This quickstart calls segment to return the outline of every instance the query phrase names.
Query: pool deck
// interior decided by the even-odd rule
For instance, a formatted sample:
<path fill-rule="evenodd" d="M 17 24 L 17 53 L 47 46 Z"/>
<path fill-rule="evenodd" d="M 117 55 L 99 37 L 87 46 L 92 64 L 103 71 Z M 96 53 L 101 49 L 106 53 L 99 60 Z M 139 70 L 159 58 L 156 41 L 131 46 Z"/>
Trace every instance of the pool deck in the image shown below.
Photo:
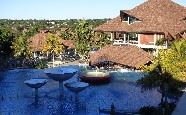
<path fill-rule="evenodd" d="M 54 67 L 55 65 L 55 67 L 62 66 L 76 65 L 79 65 L 79 60 L 77 60 L 75 61 L 69 62 L 65 61 L 67 62 L 63 61 L 64 62 L 60 61 L 55 61 Z M 54 62 L 48 62 L 49 69 L 51 66 L 52 68 L 52 63 Z"/>
<path fill-rule="evenodd" d="M 184 93 L 177 104 L 177 105 L 173 113 L 171 114 L 174 115 L 186 115 L 186 90 L 185 88 Z"/>

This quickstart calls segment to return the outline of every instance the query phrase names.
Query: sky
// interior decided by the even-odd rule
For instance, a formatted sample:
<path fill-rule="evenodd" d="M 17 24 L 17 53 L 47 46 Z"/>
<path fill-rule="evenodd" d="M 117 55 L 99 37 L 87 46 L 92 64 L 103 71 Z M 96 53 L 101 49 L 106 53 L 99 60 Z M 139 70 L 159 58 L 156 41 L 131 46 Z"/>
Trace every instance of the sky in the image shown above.
<path fill-rule="evenodd" d="M 52 20 L 52 19 L 56 20 L 63 19 L 96 19 L 109 18 L 113 18 L 119 15 L 120 10 L 124 10 L 130 9 L 141 3 L 142 3 L 146 0 L 0 0 L 0 19 L 48 19 Z M 173 0 L 176 2 L 186 7 L 186 0 Z"/>

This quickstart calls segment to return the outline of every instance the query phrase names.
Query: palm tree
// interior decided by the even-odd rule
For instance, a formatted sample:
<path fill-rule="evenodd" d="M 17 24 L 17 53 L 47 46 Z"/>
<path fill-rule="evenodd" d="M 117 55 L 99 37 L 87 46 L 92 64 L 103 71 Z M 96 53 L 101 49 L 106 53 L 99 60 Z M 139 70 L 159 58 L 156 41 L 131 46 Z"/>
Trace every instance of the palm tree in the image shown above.
<path fill-rule="evenodd" d="M 63 53 L 64 47 L 61 42 L 59 37 L 53 34 L 49 34 L 44 44 L 43 52 L 50 52 L 52 54 L 53 58 L 53 66 L 54 68 L 55 55 L 59 55 L 62 51 Z"/>

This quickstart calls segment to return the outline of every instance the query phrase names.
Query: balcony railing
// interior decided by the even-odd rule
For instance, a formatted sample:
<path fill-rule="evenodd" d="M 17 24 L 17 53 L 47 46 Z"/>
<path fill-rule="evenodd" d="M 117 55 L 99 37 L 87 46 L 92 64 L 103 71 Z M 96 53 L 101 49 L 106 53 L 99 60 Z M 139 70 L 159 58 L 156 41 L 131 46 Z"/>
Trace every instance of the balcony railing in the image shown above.
<path fill-rule="evenodd" d="M 121 40 L 114 40 L 113 43 L 113 45 L 124 45 L 125 44 L 134 45 L 141 48 L 146 48 L 159 49 L 166 49 L 167 48 L 166 45 L 160 46 L 155 45 L 154 43 L 144 44 L 139 44 L 138 41 L 132 40 L 127 41 Z"/>
<path fill-rule="evenodd" d="M 113 45 L 117 45 L 128 44 L 124 42 L 124 40 L 114 40 Z"/>

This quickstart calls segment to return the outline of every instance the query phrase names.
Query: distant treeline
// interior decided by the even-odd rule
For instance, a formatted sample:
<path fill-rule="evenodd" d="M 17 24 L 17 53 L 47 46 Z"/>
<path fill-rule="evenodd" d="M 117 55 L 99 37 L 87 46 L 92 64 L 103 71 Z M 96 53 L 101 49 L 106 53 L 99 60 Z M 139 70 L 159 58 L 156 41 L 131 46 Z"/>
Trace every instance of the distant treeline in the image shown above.
<path fill-rule="evenodd" d="M 56 31 L 61 29 L 62 28 L 71 28 L 73 30 L 75 27 L 78 21 L 78 19 L 74 19 L 58 20 L 34 20 L 36 19 L 32 20 L 31 19 L 27 20 L 14 20 L 4 19 L 0 19 L 0 29 L 4 29 L 14 32 L 12 33 L 16 33 L 18 34 L 23 31 L 25 30 L 32 29 L 36 30 L 45 29 L 52 31 Z M 86 21 L 91 25 L 94 27 L 95 27 L 103 23 L 108 21 L 109 20 L 111 19 L 87 19 Z"/>
<path fill-rule="evenodd" d="M 41 30 L 48 30 L 52 33 L 60 33 L 62 37 L 63 34 L 63 39 L 70 39 L 69 34 L 70 36 L 71 32 L 75 33 L 75 27 L 76 29 L 79 25 L 80 20 L 79 19 L 75 19 L 57 20 L 30 20 L 16 20 L 4 19 L 0 19 L 0 58 L 2 58 L 2 56 L 9 56 L 13 54 L 12 45 L 13 47 L 13 42 L 15 42 L 18 38 L 22 39 L 23 38 L 29 39 L 30 38 Z M 106 22 L 111 19 L 86 19 L 88 20 L 84 20 L 88 26 L 89 27 L 90 25 L 92 30 L 94 28 L 97 26 Z M 63 30 L 68 30 L 67 32 L 63 32 Z M 90 29 L 89 31 L 91 31 Z"/>

